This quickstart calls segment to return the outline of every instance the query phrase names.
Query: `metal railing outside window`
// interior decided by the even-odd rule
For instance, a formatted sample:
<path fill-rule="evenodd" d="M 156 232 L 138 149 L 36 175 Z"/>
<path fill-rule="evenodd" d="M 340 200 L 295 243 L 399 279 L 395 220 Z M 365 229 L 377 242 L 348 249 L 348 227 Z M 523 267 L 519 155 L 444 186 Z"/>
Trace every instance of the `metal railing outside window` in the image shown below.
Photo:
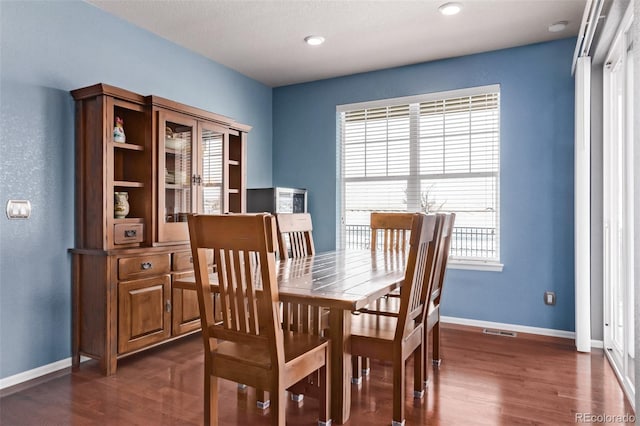
<path fill-rule="evenodd" d="M 483 227 L 454 227 L 451 242 L 450 256 L 454 258 L 493 258 L 497 256 L 496 229 Z M 370 239 L 371 231 L 369 226 L 365 225 L 345 225 L 345 248 L 370 249 Z"/>

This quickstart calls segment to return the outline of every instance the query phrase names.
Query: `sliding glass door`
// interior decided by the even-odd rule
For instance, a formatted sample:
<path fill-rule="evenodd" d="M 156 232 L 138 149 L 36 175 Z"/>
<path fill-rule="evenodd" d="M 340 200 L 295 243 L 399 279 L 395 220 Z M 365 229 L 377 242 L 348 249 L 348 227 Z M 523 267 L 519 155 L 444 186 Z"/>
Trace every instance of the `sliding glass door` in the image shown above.
<path fill-rule="evenodd" d="M 612 45 L 604 67 L 604 103 L 603 191 L 604 245 L 604 309 L 605 321 L 604 338 L 605 350 L 630 400 L 634 400 L 635 388 L 634 371 L 634 262 L 634 245 L 633 158 L 634 154 L 633 137 L 633 62 L 630 31 L 631 13 L 628 12 Z"/>

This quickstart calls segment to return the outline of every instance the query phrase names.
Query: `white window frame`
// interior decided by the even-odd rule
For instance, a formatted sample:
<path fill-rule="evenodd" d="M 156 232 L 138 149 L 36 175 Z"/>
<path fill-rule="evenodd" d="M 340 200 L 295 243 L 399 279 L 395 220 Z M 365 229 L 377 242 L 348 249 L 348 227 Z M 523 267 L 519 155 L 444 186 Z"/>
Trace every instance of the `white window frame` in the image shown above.
<path fill-rule="evenodd" d="M 344 164 L 343 159 L 344 155 L 342 121 L 341 117 L 342 113 L 356 110 L 397 106 L 419 104 L 424 102 L 437 101 L 460 97 L 464 97 L 496 93 L 500 94 L 500 84 L 491 85 L 403 97 L 340 105 L 336 106 L 337 118 L 337 187 L 339 197 L 337 235 L 338 247 L 345 247 L 345 186 L 348 181 L 368 180 L 364 178 L 344 178 Z M 500 219 L 500 161 L 499 157 L 500 131 L 498 137 L 498 169 L 496 173 L 496 204 L 497 208 L 496 217 L 496 258 L 460 258 L 453 256 L 449 257 L 448 267 L 455 269 L 463 269 L 485 271 L 502 271 L 503 266 L 501 262 L 500 245 L 501 234 Z M 415 147 L 419 142 L 419 132 L 412 124 L 411 129 L 411 150 L 410 171 L 407 180 L 409 186 L 427 177 L 434 179 L 433 175 L 421 175 L 418 166 L 418 161 L 413 159 L 416 154 Z M 500 100 L 498 96 L 498 109 L 500 112 Z M 500 129 L 500 115 L 498 121 L 498 129 Z"/>
<path fill-rule="evenodd" d="M 603 69 L 603 227 L 603 277 L 604 351 L 629 400 L 635 408 L 636 385 L 633 375 L 637 364 L 634 337 L 634 309 L 635 291 L 634 284 L 637 280 L 634 270 L 634 259 L 637 249 L 633 237 L 637 230 L 634 221 L 634 162 L 635 153 L 633 119 L 634 59 L 632 25 L 634 17 L 633 2 L 630 2 L 610 45 Z"/>

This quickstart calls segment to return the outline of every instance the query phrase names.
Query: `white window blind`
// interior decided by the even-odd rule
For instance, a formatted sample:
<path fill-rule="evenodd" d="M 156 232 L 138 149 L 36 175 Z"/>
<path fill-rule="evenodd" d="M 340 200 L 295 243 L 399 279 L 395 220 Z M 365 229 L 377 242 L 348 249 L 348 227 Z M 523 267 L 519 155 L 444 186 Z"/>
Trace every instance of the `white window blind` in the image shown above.
<path fill-rule="evenodd" d="M 401 211 L 456 212 L 456 219 L 451 252 L 453 258 L 499 263 L 499 85 L 459 91 L 349 105 L 338 107 L 339 119 L 339 136 L 338 165 L 342 202 L 342 222 L 339 227 L 341 247 L 369 247 L 369 219 L 371 211 Z"/>
<path fill-rule="evenodd" d="M 203 212 L 206 214 L 221 214 L 223 209 L 222 204 L 222 191 L 223 171 L 222 167 L 223 159 L 223 134 L 206 129 L 204 128 L 202 141 L 203 145 L 202 149 L 204 154 L 202 168 L 202 180 L 201 184 L 203 201 Z"/>

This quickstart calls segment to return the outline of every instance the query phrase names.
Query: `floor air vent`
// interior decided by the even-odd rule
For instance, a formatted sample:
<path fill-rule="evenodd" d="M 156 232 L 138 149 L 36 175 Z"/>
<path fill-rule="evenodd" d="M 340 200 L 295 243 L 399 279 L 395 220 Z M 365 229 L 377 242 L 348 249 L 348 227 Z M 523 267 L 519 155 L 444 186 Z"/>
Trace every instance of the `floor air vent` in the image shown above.
<path fill-rule="evenodd" d="M 517 337 L 517 333 L 512 331 L 501 330 L 495 329 L 488 329 L 486 328 L 482 330 L 484 334 L 495 335 L 499 336 L 512 337 Z"/>

